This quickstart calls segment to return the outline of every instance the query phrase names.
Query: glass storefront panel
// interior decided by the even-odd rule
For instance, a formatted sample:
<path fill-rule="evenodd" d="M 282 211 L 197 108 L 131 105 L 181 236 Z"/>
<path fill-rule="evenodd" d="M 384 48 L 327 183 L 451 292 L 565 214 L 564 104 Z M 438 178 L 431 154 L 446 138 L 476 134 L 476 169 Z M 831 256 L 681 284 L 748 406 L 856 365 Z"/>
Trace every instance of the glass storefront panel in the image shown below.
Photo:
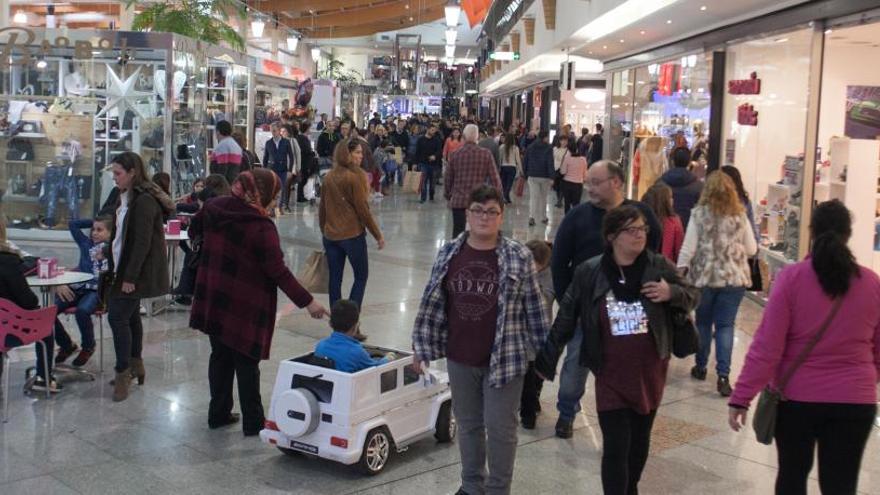
<path fill-rule="evenodd" d="M 608 129 L 609 140 L 606 152 L 611 159 L 619 161 L 627 176 L 631 179 L 632 174 L 630 169 L 632 148 L 632 133 L 633 71 L 627 70 L 612 74 Z"/>
<path fill-rule="evenodd" d="M 741 173 L 746 191 L 752 204 L 760 237 L 760 248 L 766 292 L 776 273 L 787 263 L 798 259 L 801 208 L 803 203 L 804 157 L 807 120 L 812 29 L 803 29 L 729 45 L 727 51 L 723 132 L 721 164 L 735 166 Z"/>

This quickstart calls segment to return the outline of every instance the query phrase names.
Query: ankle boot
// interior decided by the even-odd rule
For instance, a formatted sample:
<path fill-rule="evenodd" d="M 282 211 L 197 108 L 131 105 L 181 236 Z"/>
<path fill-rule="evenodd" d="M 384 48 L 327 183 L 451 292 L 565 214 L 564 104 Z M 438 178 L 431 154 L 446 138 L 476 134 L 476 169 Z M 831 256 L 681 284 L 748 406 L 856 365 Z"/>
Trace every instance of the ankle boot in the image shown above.
<path fill-rule="evenodd" d="M 112 400 L 115 402 L 119 402 L 127 399 L 129 392 L 129 388 L 131 381 L 131 369 L 126 369 L 121 372 L 117 372 L 114 381 L 114 390 Z"/>
<path fill-rule="evenodd" d="M 144 364 L 142 358 L 131 358 L 130 361 L 131 375 L 133 379 L 136 378 L 139 385 L 143 385 L 145 380 L 145 369 Z"/>

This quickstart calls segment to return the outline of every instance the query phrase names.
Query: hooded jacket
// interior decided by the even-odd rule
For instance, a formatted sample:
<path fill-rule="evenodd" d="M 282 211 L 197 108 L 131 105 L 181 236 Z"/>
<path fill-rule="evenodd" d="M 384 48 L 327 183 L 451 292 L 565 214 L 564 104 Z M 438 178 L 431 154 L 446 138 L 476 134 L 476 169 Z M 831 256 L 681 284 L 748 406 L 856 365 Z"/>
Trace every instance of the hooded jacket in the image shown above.
<path fill-rule="evenodd" d="M 279 288 L 299 307 L 309 306 L 313 298 L 297 281 L 285 264 L 277 229 L 274 223 L 237 196 L 226 196 L 210 199 L 191 221 L 189 232 L 191 237 L 201 236 L 203 240 L 190 321 L 191 327 L 218 338 L 225 345 L 253 359 L 268 359 L 274 330 L 277 307 L 277 293 Z"/>
<path fill-rule="evenodd" d="M 696 206 L 702 192 L 703 184 L 694 174 L 685 168 L 681 167 L 674 167 L 663 174 L 660 179 L 664 183 L 672 189 L 674 210 L 681 219 L 683 227 L 686 229 L 690 218 L 691 210 Z"/>
<path fill-rule="evenodd" d="M 117 231 L 114 223 L 113 239 L 122 234 L 122 249 L 119 255 L 119 267 L 114 267 L 115 275 L 109 297 L 149 298 L 167 294 L 170 286 L 163 219 L 175 211 L 175 205 L 172 199 L 150 181 L 131 188 L 128 209 L 122 227 L 122 232 Z M 121 291 L 121 286 L 124 281 L 135 285 L 134 292 L 126 294 Z M 112 261 L 112 255 L 107 258 Z"/>

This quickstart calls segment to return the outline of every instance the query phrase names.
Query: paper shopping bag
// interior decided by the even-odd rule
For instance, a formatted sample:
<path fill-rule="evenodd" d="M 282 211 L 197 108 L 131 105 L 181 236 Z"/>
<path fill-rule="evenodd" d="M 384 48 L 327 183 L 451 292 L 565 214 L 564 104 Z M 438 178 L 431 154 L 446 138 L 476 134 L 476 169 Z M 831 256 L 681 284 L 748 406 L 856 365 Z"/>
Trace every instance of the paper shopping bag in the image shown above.
<path fill-rule="evenodd" d="M 296 278 L 305 289 L 312 293 L 328 293 L 329 289 L 329 269 L 325 251 L 313 251 L 307 259 L 305 264 Z"/>

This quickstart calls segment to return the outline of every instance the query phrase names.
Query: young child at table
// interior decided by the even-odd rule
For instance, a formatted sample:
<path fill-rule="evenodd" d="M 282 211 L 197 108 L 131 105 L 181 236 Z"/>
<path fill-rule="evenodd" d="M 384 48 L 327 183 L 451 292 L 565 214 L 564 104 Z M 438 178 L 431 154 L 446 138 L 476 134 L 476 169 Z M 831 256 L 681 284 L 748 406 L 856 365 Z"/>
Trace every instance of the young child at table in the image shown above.
<path fill-rule="evenodd" d="M 553 289 L 552 276 L 549 268 L 552 252 L 551 244 L 542 240 L 531 240 L 525 244 L 532 252 L 546 313 L 552 316 L 552 310 L 555 297 Z M 528 429 L 535 429 L 536 415 L 541 411 L 540 402 L 540 397 L 543 386 L 543 381 L 537 375 L 534 368 L 533 356 L 525 376 L 521 397 L 520 417 L 523 428 Z M 535 354 L 541 349 L 534 349 Z"/>
<path fill-rule="evenodd" d="M 69 229 L 80 250 L 80 260 L 76 271 L 94 274 L 94 279 L 84 283 L 57 287 L 55 301 L 59 314 L 72 307 L 76 307 L 75 318 L 80 331 L 82 348 L 72 364 L 77 367 L 85 365 L 95 351 L 94 329 L 91 317 L 99 305 L 97 289 L 101 274 L 109 269 L 108 260 L 104 254 L 111 237 L 113 221 L 108 215 L 91 220 L 75 220 L 70 222 Z M 63 363 L 80 348 L 71 340 L 60 320 L 56 318 L 55 327 L 55 339 L 59 347 L 55 363 Z M 81 230 L 91 228 L 90 236 L 86 236 Z"/>
<path fill-rule="evenodd" d="M 394 353 L 389 353 L 381 358 L 374 358 L 369 355 L 362 345 L 355 337 L 359 330 L 359 306 L 351 300 L 341 299 L 332 306 L 331 311 L 330 325 L 333 330 L 332 334 L 318 343 L 314 352 L 315 356 L 333 359 L 336 370 L 353 373 L 369 367 L 382 365 L 396 358 Z"/>

